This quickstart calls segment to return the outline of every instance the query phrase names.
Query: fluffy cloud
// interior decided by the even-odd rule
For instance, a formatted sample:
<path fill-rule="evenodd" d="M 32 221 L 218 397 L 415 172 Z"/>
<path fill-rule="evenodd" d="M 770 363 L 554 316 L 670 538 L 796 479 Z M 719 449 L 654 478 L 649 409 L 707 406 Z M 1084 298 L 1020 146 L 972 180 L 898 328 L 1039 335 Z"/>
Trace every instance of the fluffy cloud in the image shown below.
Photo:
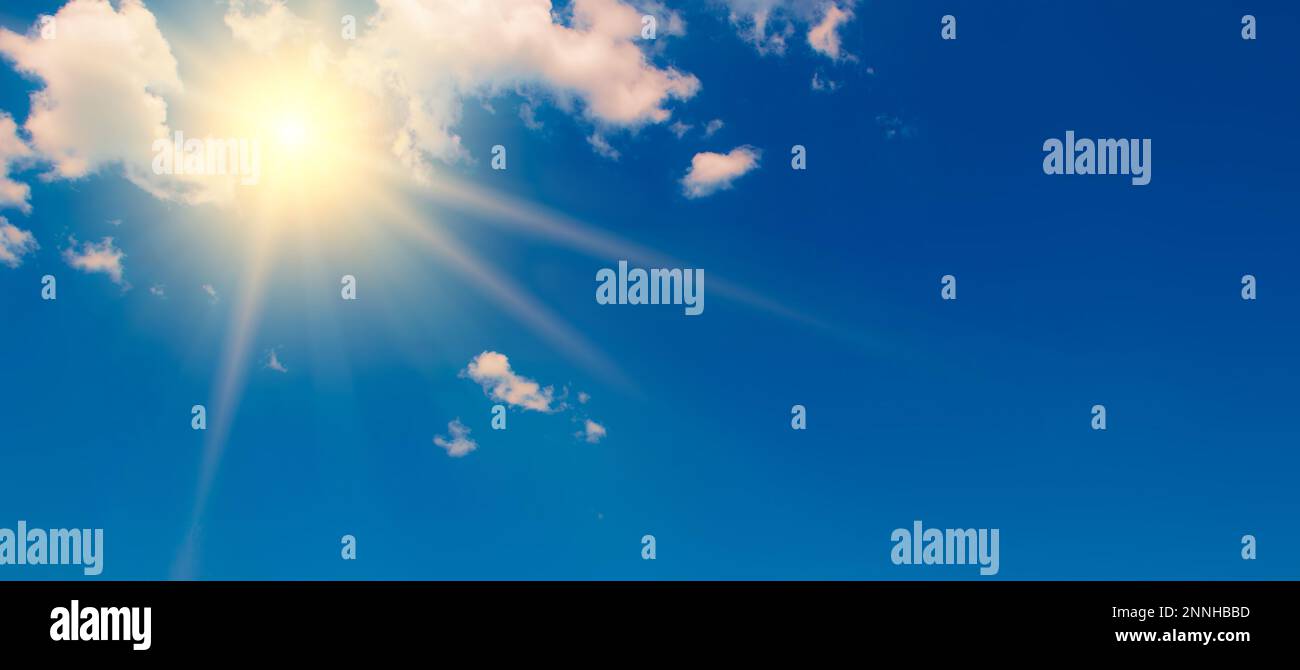
<path fill-rule="evenodd" d="M 605 437 L 607 433 L 606 428 L 602 425 L 587 418 L 584 423 L 583 429 L 578 432 L 577 436 L 583 439 L 588 443 L 595 444 Z"/>
<path fill-rule="evenodd" d="M 8 177 L 10 168 L 18 162 L 31 158 L 32 151 L 17 133 L 17 125 L 10 115 L 0 111 L 0 207 L 15 207 L 25 212 L 30 211 L 30 189 L 28 185 L 13 181 Z"/>
<path fill-rule="evenodd" d="M 816 51 L 835 59 L 841 58 L 839 28 L 853 17 L 852 9 L 857 0 L 840 0 L 834 3 L 823 0 L 721 0 L 729 12 L 729 18 L 744 38 L 761 53 L 783 54 L 789 38 L 795 34 L 797 25 L 806 27 L 808 44 Z"/>
<path fill-rule="evenodd" d="M 21 263 L 21 257 L 34 251 L 39 247 L 32 233 L 18 228 L 7 221 L 4 217 L 0 217 L 0 263 L 11 268 L 17 268 Z"/>
<path fill-rule="evenodd" d="M 433 440 L 436 445 L 446 450 L 449 457 L 462 457 L 477 448 L 477 443 L 468 436 L 471 431 L 458 418 L 448 423 L 448 431 L 451 435 L 450 440 L 441 435 L 435 436 Z"/>
<path fill-rule="evenodd" d="M 85 242 L 78 246 L 75 238 L 71 239 L 72 246 L 64 251 L 63 256 L 65 260 L 71 267 L 89 273 L 100 273 L 107 274 L 115 284 L 123 284 L 123 267 L 122 260 L 125 255 L 122 251 L 114 246 L 113 237 L 104 237 L 99 243 Z"/>
<path fill-rule="evenodd" d="M 729 189 L 737 178 L 758 167 L 760 155 L 758 150 L 749 146 L 740 146 L 725 154 L 710 152 L 697 153 L 692 159 L 691 165 L 685 176 L 681 181 L 685 195 L 689 198 L 697 198 L 709 195 L 719 190 Z"/>
<path fill-rule="evenodd" d="M 151 13 L 137 0 L 123 0 L 118 12 L 106 0 L 73 0 L 57 12 L 58 39 L 45 40 L 36 35 L 22 35 L 0 29 L 0 51 L 22 73 L 40 80 L 45 88 L 32 95 L 32 109 L 24 125 L 37 152 L 50 161 L 54 175 L 66 178 L 80 178 L 109 163 L 135 158 L 147 163 L 154 138 L 166 133 L 166 105 L 157 91 L 178 92 L 181 88 L 176 62 Z"/>
<path fill-rule="evenodd" d="M 240 0 L 230 0 L 228 10 L 224 18 L 225 24 L 229 27 L 234 38 L 249 45 L 255 53 L 269 53 L 282 44 L 288 42 L 300 41 L 312 32 L 312 24 L 294 15 L 282 0 L 254 0 L 247 2 Z"/>
<path fill-rule="evenodd" d="M 553 386 L 543 387 L 537 382 L 514 372 L 506 356 L 496 352 L 484 351 L 470 361 L 467 367 L 461 374 L 480 384 L 486 393 L 493 399 L 505 402 L 513 406 L 546 413 L 551 413 L 563 408 L 562 404 L 556 402 Z"/>
<path fill-rule="evenodd" d="M 487 98 L 508 89 L 548 95 L 566 109 L 578 105 L 584 116 L 600 127 L 634 127 L 670 119 L 669 101 L 691 98 L 701 86 L 695 76 L 653 64 L 642 49 L 640 12 L 618 0 L 573 0 L 566 25 L 548 0 L 480 0 L 474 3 L 451 0 L 378 0 L 378 10 L 342 62 L 352 81 L 394 100 L 403 122 L 392 147 L 404 163 L 419 168 L 429 157 L 450 162 L 467 157 L 455 129 L 461 117 L 462 98 Z"/>
<path fill-rule="evenodd" d="M 842 9 L 837 5 L 831 4 L 827 6 L 822 20 L 810 29 L 807 36 L 809 44 L 814 50 L 827 56 L 834 60 L 849 56 L 841 51 L 841 41 L 838 31 L 840 26 L 852 19 L 853 15 L 851 7 Z"/>
<path fill-rule="evenodd" d="M 166 96 L 183 93 L 176 60 L 153 15 L 139 0 L 122 0 L 116 10 L 107 0 L 71 0 L 54 15 L 58 32 L 56 39 L 42 39 L 35 31 L 25 36 L 0 28 L 0 53 L 21 73 L 42 83 L 42 88 L 31 95 L 31 109 L 24 123 L 35 158 L 50 165 L 46 178 L 80 179 L 110 165 L 120 165 L 126 178 L 156 197 L 192 203 L 216 201 L 228 196 L 230 185 L 207 179 L 159 176 L 152 169 L 154 139 L 169 137 Z"/>

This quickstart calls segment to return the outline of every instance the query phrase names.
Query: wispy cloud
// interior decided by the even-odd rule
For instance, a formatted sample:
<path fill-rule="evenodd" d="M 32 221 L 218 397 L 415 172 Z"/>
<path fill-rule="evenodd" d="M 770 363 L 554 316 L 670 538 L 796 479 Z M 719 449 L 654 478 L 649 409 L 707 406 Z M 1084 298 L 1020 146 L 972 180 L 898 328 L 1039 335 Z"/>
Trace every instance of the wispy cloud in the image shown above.
<path fill-rule="evenodd" d="M 83 242 L 79 247 L 75 238 L 69 238 L 72 246 L 63 252 L 64 260 L 73 268 L 89 273 L 100 273 L 107 274 L 115 284 L 122 284 L 124 268 L 122 260 L 126 255 L 114 245 L 113 237 L 105 237 L 98 243 Z"/>
<path fill-rule="evenodd" d="M 759 166 L 760 152 L 751 146 L 740 146 L 725 154 L 710 152 L 697 153 L 692 159 L 691 166 L 681 181 L 685 195 L 689 198 L 698 198 L 707 196 L 719 190 L 729 189 L 735 180 Z"/>
<path fill-rule="evenodd" d="M 265 368 L 280 373 L 288 373 L 288 368 L 283 365 L 278 358 L 277 350 L 273 348 L 269 351 L 265 365 Z"/>
<path fill-rule="evenodd" d="M 724 122 L 720 119 L 713 119 L 707 123 L 704 129 L 704 137 L 708 138 L 712 136 L 724 127 Z"/>
<path fill-rule="evenodd" d="M 446 450 L 449 457 L 462 457 L 477 448 L 477 443 L 469 437 L 470 429 L 457 418 L 448 423 L 448 431 L 451 437 L 447 438 L 442 435 L 435 436 L 433 440 L 434 444 Z"/>
<path fill-rule="evenodd" d="M 219 299 L 218 292 L 212 284 L 205 283 L 200 287 L 212 303 L 216 303 Z"/>
<path fill-rule="evenodd" d="M 605 158 L 616 161 L 620 158 L 620 152 L 609 144 L 604 135 L 599 132 L 595 132 L 586 139 L 597 154 Z"/>
<path fill-rule="evenodd" d="M 806 0 L 721 0 L 729 12 L 729 19 L 743 38 L 762 54 L 784 54 L 790 38 L 799 30 L 806 28 L 807 41 L 814 51 L 838 60 L 843 54 L 840 45 L 839 29 L 853 17 L 852 9 L 857 0 L 818 1 Z"/>

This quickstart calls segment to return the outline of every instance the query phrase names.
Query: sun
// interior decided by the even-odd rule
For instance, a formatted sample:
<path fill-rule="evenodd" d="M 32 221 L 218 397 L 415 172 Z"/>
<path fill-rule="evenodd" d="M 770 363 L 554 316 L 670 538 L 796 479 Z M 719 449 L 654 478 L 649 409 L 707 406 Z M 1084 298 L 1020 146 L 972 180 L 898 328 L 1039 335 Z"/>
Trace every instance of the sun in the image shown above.
<path fill-rule="evenodd" d="M 294 115 L 288 115 L 277 121 L 275 138 L 278 145 L 287 151 L 301 151 L 308 146 L 312 132 L 306 120 Z"/>
<path fill-rule="evenodd" d="M 244 140 L 256 148 L 259 172 L 256 184 L 237 187 L 236 200 L 264 213 L 278 227 L 296 219 L 311 219 L 319 227 L 326 213 L 356 199 L 360 191 L 382 188 L 372 167 L 383 163 L 388 153 L 379 121 L 366 93 L 345 82 L 335 68 L 320 68 L 307 58 L 285 58 L 249 62 L 235 70 L 249 74 L 218 81 L 206 97 L 204 126 L 217 136 Z"/>

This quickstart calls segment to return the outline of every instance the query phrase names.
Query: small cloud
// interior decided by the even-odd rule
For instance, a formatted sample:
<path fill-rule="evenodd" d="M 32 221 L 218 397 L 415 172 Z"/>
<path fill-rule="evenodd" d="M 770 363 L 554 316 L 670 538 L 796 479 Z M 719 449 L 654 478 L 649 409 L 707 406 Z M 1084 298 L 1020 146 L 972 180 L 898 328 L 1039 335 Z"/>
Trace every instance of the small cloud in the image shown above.
<path fill-rule="evenodd" d="M 117 218 L 115 219 L 110 219 L 105 222 L 115 227 L 120 226 L 123 219 Z"/>
<path fill-rule="evenodd" d="M 586 404 L 590 399 L 590 395 L 585 392 L 579 392 L 577 395 L 580 404 Z"/>
<path fill-rule="evenodd" d="M 901 118 L 896 116 L 885 114 L 879 114 L 876 118 L 876 124 L 881 130 L 885 138 L 889 140 L 900 139 L 907 139 L 913 137 L 916 133 L 915 127 Z"/>
<path fill-rule="evenodd" d="M 157 284 L 150 287 L 149 292 L 153 295 L 157 297 L 165 297 L 165 288 L 162 284 Z"/>
<path fill-rule="evenodd" d="M 587 138 L 588 143 L 591 145 L 597 154 L 605 158 L 616 161 L 620 158 L 620 152 L 611 146 L 601 133 L 595 132 Z"/>
<path fill-rule="evenodd" d="M 216 303 L 219 299 L 218 293 L 212 284 L 205 283 L 200 287 L 208 296 L 212 303 Z"/>
<path fill-rule="evenodd" d="M 26 184 L 14 181 L 9 178 L 10 167 L 17 163 L 24 163 L 32 157 L 33 151 L 17 133 L 17 124 L 7 112 L 0 111 L 0 207 L 14 207 L 25 213 L 30 212 L 30 187 Z"/>
<path fill-rule="evenodd" d="M 16 268 L 20 266 L 22 256 L 32 253 L 39 247 L 32 233 L 18 228 L 7 221 L 4 217 L 0 217 L 0 263 L 11 268 Z"/>
<path fill-rule="evenodd" d="M 508 358 L 503 354 L 490 351 L 484 351 L 470 361 L 466 369 L 461 372 L 461 376 L 466 377 L 480 384 L 488 396 L 514 406 L 545 413 L 553 413 L 563 408 L 562 403 L 556 403 L 553 386 L 542 387 L 538 382 L 515 373 L 511 368 Z"/>
<path fill-rule="evenodd" d="M 723 128 L 725 124 L 721 119 L 713 119 L 707 123 L 703 131 L 706 138 L 710 137 Z"/>
<path fill-rule="evenodd" d="M 729 189 L 737 178 L 758 167 L 760 155 L 758 150 L 749 146 L 740 146 L 725 154 L 710 152 L 699 152 L 692 159 L 691 166 L 681 181 L 685 195 L 689 198 L 698 198 L 707 196 L 719 190 Z"/>
<path fill-rule="evenodd" d="M 275 349 L 270 349 L 265 368 L 281 373 L 287 373 L 288 369 L 279 361 L 277 353 Z"/>
<path fill-rule="evenodd" d="M 579 431 L 574 435 L 580 438 L 591 444 L 595 444 L 605 437 L 607 433 L 606 428 L 602 425 L 589 419 L 586 419 L 582 430 Z"/>
<path fill-rule="evenodd" d="M 108 275 L 115 284 L 123 284 L 123 269 L 122 260 L 125 255 L 122 251 L 114 246 L 113 237 L 104 237 L 99 243 L 83 242 L 78 249 L 76 238 L 70 238 L 72 247 L 64 251 L 63 256 L 65 260 L 71 267 L 89 273 L 103 273 Z"/>
<path fill-rule="evenodd" d="M 828 79 L 822 79 L 818 73 L 814 72 L 811 82 L 811 90 L 821 92 L 832 92 L 839 88 L 839 83 Z"/>
<path fill-rule="evenodd" d="M 432 439 L 436 446 L 445 449 L 449 457 L 462 457 L 477 448 L 478 444 L 467 436 L 472 431 L 457 418 L 448 424 L 448 430 L 451 436 L 450 440 L 439 434 Z"/>
<path fill-rule="evenodd" d="M 680 121 L 676 121 L 669 125 L 669 131 L 675 135 L 678 139 L 682 139 L 688 131 L 689 132 L 693 127 L 693 125 L 684 123 Z"/>
<path fill-rule="evenodd" d="M 838 31 L 839 27 L 853 18 L 852 8 L 842 8 L 836 4 L 829 4 L 821 21 L 811 28 L 807 35 L 809 45 L 817 52 L 827 56 L 834 60 L 854 58 L 841 50 L 841 40 Z"/>
<path fill-rule="evenodd" d="M 544 124 L 536 119 L 536 110 L 532 103 L 526 102 L 519 106 L 519 115 L 525 126 L 531 130 L 540 130 Z"/>

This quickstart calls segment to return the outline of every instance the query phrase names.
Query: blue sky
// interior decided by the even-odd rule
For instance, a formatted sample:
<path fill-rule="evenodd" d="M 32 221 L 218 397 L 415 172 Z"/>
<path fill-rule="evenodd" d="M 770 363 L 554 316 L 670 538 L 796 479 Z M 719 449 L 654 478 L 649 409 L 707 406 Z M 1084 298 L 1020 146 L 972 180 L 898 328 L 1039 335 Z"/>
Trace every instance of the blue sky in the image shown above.
<path fill-rule="evenodd" d="M 431 106 L 459 140 L 459 153 L 427 126 L 411 152 L 396 156 L 405 100 L 383 99 L 372 172 L 349 150 L 328 154 L 343 172 L 306 185 L 262 219 L 243 203 L 197 202 L 127 173 L 149 146 L 112 147 L 124 103 L 67 114 L 93 133 L 37 136 L 25 125 L 42 78 L 15 72 L 16 54 L 36 43 L 0 42 L 0 103 L 33 155 L 9 160 L 8 178 L 31 191 L 0 214 L 38 243 L 1 268 L 0 525 L 104 528 L 106 579 L 978 579 L 974 568 L 892 565 L 890 531 L 922 519 L 927 527 L 1001 529 L 1001 579 L 1293 579 L 1299 564 L 1295 390 L 1300 294 L 1293 281 L 1300 92 L 1286 78 L 1297 59 L 1300 12 L 1282 2 L 1134 6 L 1124 3 L 857 2 L 847 4 L 833 54 L 808 42 L 827 4 L 779 4 L 758 38 L 752 16 L 721 3 L 668 3 L 684 25 L 609 72 L 464 68 L 494 80 L 431 91 L 455 94 L 455 113 Z M 373 3 L 289 3 L 279 25 L 322 27 L 271 55 L 231 32 L 225 3 L 150 3 L 185 90 L 165 93 L 168 127 L 204 131 L 204 90 L 255 78 L 321 42 L 336 57 L 381 42 L 413 72 L 458 71 L 473 56 L 408 53 L 391 23 L 366 24 Z M 636 245 L 706 272 L 706 312 L 690 318 L 677 306 L 597 305 L 593 277 Z M 1045 176 L 1042 143 L 1071 129 L 1081 136 L 1151 138 L 1152 183 L 1135 188 L 1125 176 Z M 554 388 L 545 413 L 511 405 L 507 431 L 490 429 L 492 398 L 465 370 L 484 351 L 508 355 L 512 373 Z M 697 153 L 753 149 L 758 166 L 704 197 L 688 197 L 681 182 Z M 452 240 L 568 335 L 550 336 L 417 230 Z M 63 3 L 13 2 L 0 9 L 0 26 L 20 35 Z M 122 276 L 76 269 L 67 258 L 111 236 Z M 432 442 L 459 419 L 478 448 L 455 458 Z M 1 579 L 81 578 L 76 567 L 0 567 Z M 602 103 L 610 85 L 630 86 L 649 98 L 633 109 Z M 356 45 L 338 39 L 339 16 L 360 17 Z M 208 406 L 209 430 L 190 430 L 191 405 Z M 940 300 L 940 276 L 958 277 L 958 301 Z M 68 160 L 79 151 L 103 158 L 83 175 Z M 1258 16 L 1259 40 L 1241 40 L 1240 17 Z M 958 40 L 939 39 L 942 15 L 958 17 Z M 1241 275 L 1258 277 L 1259 299 L 1241 300 Z M 358 300 L 340 300 L 340 276 L 357 277 Z M 790 429 L 791 405 L 807 406 L 808 430 Z M 340 560 L 340 536 L 356 536 L 358 560 Z M 790 147 L 807 147 L 808 170 L 790 170 Z M 1107 406 L 1107 431 L 1090 430 L 1092 405 Z M 1258 560 L 1241 560 L 1242 535 L 1258 537 Z M 39 299 L 44 274 L 58 278 L 58 300 Z M 590 418 L 608 432 L 594 443 L 577 434 Z M 508 170 L 491 170 L 491 146 L 508 148 Z M 657 560 L 641 560 L 642 535 L 657 537 Z M 697 79 L 695 88 L 657 76 L 670 70 Z M 619 153 L 615 160 L 593 148 L 595 135 Z M 267 369 L 270 351 L 287 371 Z"/>

